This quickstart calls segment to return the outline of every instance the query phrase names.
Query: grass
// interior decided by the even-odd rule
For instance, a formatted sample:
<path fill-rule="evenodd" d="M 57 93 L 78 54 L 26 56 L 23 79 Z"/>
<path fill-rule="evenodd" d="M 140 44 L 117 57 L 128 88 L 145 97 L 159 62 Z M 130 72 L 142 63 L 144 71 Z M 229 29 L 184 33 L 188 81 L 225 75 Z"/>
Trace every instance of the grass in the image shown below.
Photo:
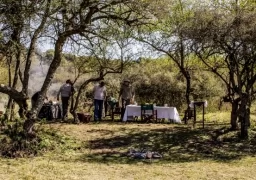
<path fill-rule="evenodd" d="M 255 169 L 256 167 L 256 143 L 255 139 L 256 135 L 256 131 L 253 124 L 250 133 L 250 139 L 246 141 L 237 140 L 237 132 L 229 132 L 226 125 L 229 115 L 225 113 L 212 114 L 208 113 L 206 117 L 207 123 L 204 130 L 198 123 L 198 127 L 193 129 L 191 125 L 163 124 L 143 124 L 129 123 L 125 124 L 116 122 L 105 122 L 98 124 L 93 123 L 76 125 L 60 123 L 48 124 L 43 125 L 44 131 L 48 132 L 48 136 L 52 136 L 56 137 L 56 142 L 48 141 L 46 136 L 45 141 L 53 147 L 51 151 L 48 151 L 36 157 L 14 159 L 0 158 L 0 179 L 23 179 L 27 180 L 64 179 L 90 179 L 94 180 L 117 179 L 173 179 L 177 180 L 220 179 L 255 179 L 256 175 Z M 164 157 L 159 160 L 140 160 L 127 157 L 126 153 L 130 148 L 141 149 L 147 149 L 161 153 Z M 223 119 L 223 121 L 216 121 L 219 119 Z"/>

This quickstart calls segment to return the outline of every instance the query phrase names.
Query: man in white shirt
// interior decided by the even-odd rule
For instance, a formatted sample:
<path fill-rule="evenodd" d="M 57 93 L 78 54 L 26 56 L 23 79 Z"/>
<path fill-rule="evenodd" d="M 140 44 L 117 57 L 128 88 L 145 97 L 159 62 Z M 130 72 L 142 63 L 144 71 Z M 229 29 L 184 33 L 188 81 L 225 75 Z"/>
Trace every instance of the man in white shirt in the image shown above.
<path fill-rule="evenodd" d="M 104 82 L 100 82 L 100 84 L 95 86 L 93 89 L 94 101 L 94 121 L 97 122 L 101 121 L 102 119 L 102 113 L 103 107 L 103 103 L 106 97 L 106 89 L 105 84 Z"/>
<path fill-rule="evenodd" d="M 74 89 L 73 84 L 71 81 L 72 80 L 67 80 L 66 83 L 61 86 L 57 96 L 57 100 L 59 101 L 59 95 L 61 95 L 62 107 L 62 120 L 66 120 L 64 119 L 67 118 L 69 102 L 70 96 L 74 93 Z"/>

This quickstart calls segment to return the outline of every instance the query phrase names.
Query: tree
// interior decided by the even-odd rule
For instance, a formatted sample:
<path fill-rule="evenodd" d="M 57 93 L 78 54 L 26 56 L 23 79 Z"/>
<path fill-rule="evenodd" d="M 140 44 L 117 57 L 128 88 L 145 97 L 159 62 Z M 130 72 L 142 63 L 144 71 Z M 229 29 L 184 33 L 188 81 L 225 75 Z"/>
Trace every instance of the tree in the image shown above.
<path fill-rule="evenodd" d="M 255 22 L 256 16 L 255 10 L 252 10 L 251 6 L 244 1 L 237 2 L 235 3 L 231 3 L 223 8 L 222 4 L 217 4 L 215 8 L 207 9 L 202 9 L 196 12 L 194 17 L 192 19 L 190 28 L 185 30 L 187 36 L 194 42 L 193 46 L 193 50 L 207 67 L 221 79 L 226 86 L 227 92 L 225 99 L 232 104 L 231 121 L 231 129 L 237 129 L 237 118 L 241 123 L 241 138 L 248 138 L 248 128 L 250 124 L 249 118 L 250 112 L 250 106 L 256 92 L 255 87 L 256 76 L 255 72 L 256 62 L 256 26 Z"/>
<path fill-rule="evenodd" d="M 51 16 L 52 21 L 52 25 L 48 27 L 49 33 L 54 36 L 55 40 L 54 55 L 44 82 L 41 89 L 40 93 L 39 98 L 35 105 L 31 111 L 29 118 L 25 121 L 24 126 L 25 132 L 29 133 L 33 132 L 33 127 L 36 117 L 38 113 L 41 108 L 43 102 L 43 98 L 47 91 L 53 78 L 55 73 L 61 62 L 61 57 L 64 45 L 70 40 L 76 37 L 83 37 L 87 41 L 93 43 L 93 41 L 89 41 L 94 38 L 92 37 L 97 37 L 105 39 L 108 39 L 103 32 L 108 28 L 110 23 L 113 23 L 118 25 L 123 24 L 130 26 L 138 25 L 145 22 L 145 14 L 148 11 L 140 11 L 146 6 L 140 6 L 140 0 L 136 5 L 134 1 L 126 0 L 109 0 L 107 1 L 74 1 L 73 3 L 69 3 L 72 1 L 59 1 L 54 4 L 60 7 L 60 11 Z"/>
<path fill-rule="evenodd" d="M 161 15 L 157 23 L 152 26 L 141 31 L 138 40 L 143 42 L 148 45 L 155 50 L 159 52 L 168 56 L 175 64 L 179 69 L 183 76 L 185 80 L 186 84 L 185 98 L 186 98 L 187 107 L 189 110 L 191 87 L 191 72 L 192 67 L 190 61 L 192 57 L 191 55 L 191 51 L 190 47 L 191 43 L 189 39 L 188 40 L 181 29 L 186 28 L 188 20 L 191 17 L 192 13 L 189 9 L 189 4 L 185 1 L 177 0 L 176 2 L 172 1 L 173 4 L 169 6 L 170 8 L 166 10 L 167 12 L 165 16 Z"/>
<path fill-rule="evenodd" d="M 7 108 L 7 113 L 9 112 L 14 100 L 19 106 L 19 114 L 21 118 L 24 118 L 28 107 L 26 101 L 28 97 L 28 90 L 29 72 L 32 60 L 32 55 L 35 50 L 37 41 L 40 35 L 44 29 L 45 25 L 50 14 L 51 0 L 44 1 L 40 1 L 35 3 L 28 1 L 12 1 L 3 0 L 0 5 L 0 17 L 2 21 L 2 25 L 1 28 L 3 36 L 1 43 L 1 52 L 6 58 L 7 62 L 9 66 L 9 83 L 8 87 L 3 85 L 0 89 L 0 92 L 5 92 L 7 88 L 11 90 L 7 93 L 10 97 Z M 16 90 L 18 85 L 18 80 L 20 80 L 22 85 L 22 91 L 20 92 Z M 22 62 L 25 58 L 25 63 L 23 73 L 22 70 Z M 25 47 L 28 45 L 28 49 Z"/>
<path fill-rule="evenodd" d="M 133 39 L 129 38 L 131 34 L 131 28 L 127 27 L 119 26 L 113 24 L 106 32 L 105 30 L 105 35 L 109 39 L 95 37 L 92 39 L 90 39 L 91 43 L 84 43 L 83 39 L 76 39 L 74 43 L 79 46 L 72 46 L 73 52 L 79 53 L 79 49 L 82 54 L 87 53 L 87 56 L 81 56 L 77 57 L 73 60 L 74 66 L 76 70 L 76 76 L 74 82 L 77 84 L 78 91 L 72 99 L 71 106 L 71 112 L 74 118 L 74 122 L 78 122 L 77 114 L 77 110 L 81 98 L 81 94 L 86 90 L 87 85 L 92 82 L 103 80 L 106 75 L 111 74 L 122 73 L 124 68 L 130 61 L 131 57 L 133 54 L 131 51 L 131 44 Z M 82 79 L 86 79 L 81 82 L 76 83 L 78 81 Z M 86 49 L 86 52 L 82 51 L 82 49 Z M 87 77 L 84 76 L 87 74 Z"/>
<path fill-rule="evenodd" d="M 54 52 L 53 59 L 51 63 L 40 94 L 38 102 L 32 110 L 24 124 L 24 132 L 31 132 L 38 112 L 42 105 L 43 97 L 46 93 L 56 71 L 60 64 L 64 45 L 69 43 L 74 37 L 82 37 L 89 43 L 95 43 L 91 40 L 96 37 L 107 39 L 107 35 L 105 33 L 109 26 L 115 24 L 119 26 L 125 24 L 130 27 L 139 25 L 147 20 L 146 16 L 150 14 L 147 10 L 148 2 L 139 1 L 121 0 L 96 1 L 92 0 L 84 1 L 61 0 L 53 1 L 50 0 L 33 2 L 33 1 L 12 1 L 3 0 L 0 5 L 0 17 L 2 21 L 1 32 L 1 52 L 17 52 L 15 58 L 16 65 L 15 71 L 15 75 L 9 77 L 15 77 L 15 81 L 19 79 L 22 85 L 22 90 L 20 91 L 10 85 L 0 85 L 0 92 L 7 94 L 20 106 L 20 117 L 25 117 L 27 107 L 26 103 L 28 91 L 29 73 L 32 60 L 32 55 L 41 37 L 48 37 L 54 40 Z M 25 63 L 23 72 L 20 64 L 22 56 L 25 60 Z M 9 54 L 9 61 L 15 56 Z M 12 45 L 17 51 L 10 48 Z M 21 56 L 21 51 L 26 53 Z M 8 53 L 2 53 L 7 57 Z"/>

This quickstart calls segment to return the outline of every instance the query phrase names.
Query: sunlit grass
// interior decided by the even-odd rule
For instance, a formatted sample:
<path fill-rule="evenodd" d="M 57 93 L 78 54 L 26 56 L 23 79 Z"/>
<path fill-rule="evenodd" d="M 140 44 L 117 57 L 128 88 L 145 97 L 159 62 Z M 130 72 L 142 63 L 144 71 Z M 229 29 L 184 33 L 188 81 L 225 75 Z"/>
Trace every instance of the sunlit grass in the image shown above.
<path fill-rule="evenodd" d="M 246 158 L 242 160 L 230 163 L 219 163 L 211 161 L 204 161 L 189 163 L 177 163 L 179 164 L 172 163 L 160 165 L 139 163 L 131 165 L 127 164 L 112 164 L 110 165 L 106 164 L 82 162 L 62 161 L 53 160 L 49 157 L 41 157 L 25 160 L 20 159 L 18 160 L 2 160 L 0 165 L 1 171 L 0 178 L 3 179 L 41 179 L 39 180 L 48 179 L 52 180 L 57 179 L 96 179 L 162 179 L 176 179 L 180 180 L 187 179 L 229 179 L 254 179 L 255 175 L 254 170 L 256 166 L 254 162 L 255 158 Z"/>

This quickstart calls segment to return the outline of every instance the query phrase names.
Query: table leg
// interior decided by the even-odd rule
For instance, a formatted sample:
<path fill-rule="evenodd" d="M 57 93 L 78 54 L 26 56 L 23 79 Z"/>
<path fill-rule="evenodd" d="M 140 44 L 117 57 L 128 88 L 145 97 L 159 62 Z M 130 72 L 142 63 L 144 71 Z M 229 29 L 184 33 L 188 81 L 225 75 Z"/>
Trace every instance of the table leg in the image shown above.
<path fill-rule="evenodd" d="M 203 129 L 204 127 L 204 112 L 205 114 L 204 110 L 205 112 L 204 106 L 203 104 Z"/>
<path fill-rule="evenodd" d="M 196 105 L 194 103 L 194 116 L 193 127 L 195 127 L 196 121 Z"/>

